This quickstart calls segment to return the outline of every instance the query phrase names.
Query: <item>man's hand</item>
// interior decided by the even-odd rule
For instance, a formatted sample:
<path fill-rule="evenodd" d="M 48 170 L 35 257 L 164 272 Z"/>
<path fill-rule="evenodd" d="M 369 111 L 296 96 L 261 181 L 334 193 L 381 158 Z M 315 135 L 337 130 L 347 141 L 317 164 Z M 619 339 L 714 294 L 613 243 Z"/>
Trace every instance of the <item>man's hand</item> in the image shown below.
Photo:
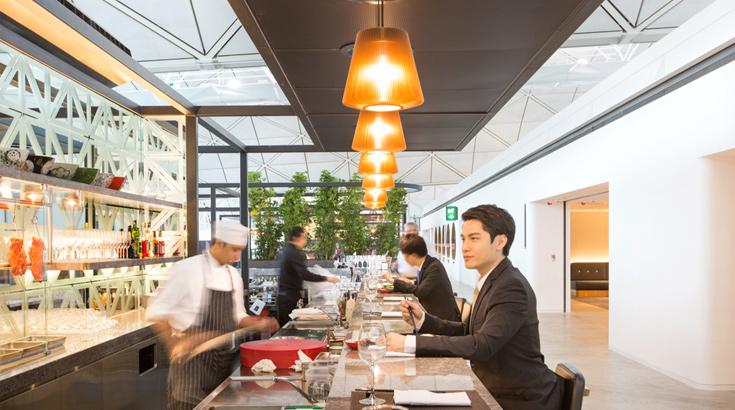
<path fill-rule="evenodd" d="M 278 322 L 274 318 L 270 317 L 256 316 L 249 316 L 242 319 L 239 324 L 239 328 L 249 328 L 255 331 L 266 332 L 272 334 L 276 332 L 279 328 Z"/>
<path fill-rule="evenodd" d="M 334 276 L 329 276 L 328 278 L 327 276 L 327 281 L 331 283 L 340 283 L 340 279 L 338 277 Z"/>
<path fill-rule="evenodd" d="M 423 319 L 424 313 L 420 305 L 412 301 L 404 300 L 401 303 L 401 310 L 403 319 L 407 324 L 412 324 L 411 315 L 409 312 L 409 307 L 410 307 L 414 317 L 415 322 L 417 323 Z"/>
<path fill-rule="evenodd" d="M 389 272 L 385 272 L 384 274 L 383 272 L 383 278 L 390 283 L 393 284 L 395 279 L 392 276 Z"/>
<path fill-rule="evenodd" d="M 386 335 L 387 339 L 387 350 L 393 352 L 404 352 L 405 340 L 405 336 L 395 333 L 389 333 Z"/>

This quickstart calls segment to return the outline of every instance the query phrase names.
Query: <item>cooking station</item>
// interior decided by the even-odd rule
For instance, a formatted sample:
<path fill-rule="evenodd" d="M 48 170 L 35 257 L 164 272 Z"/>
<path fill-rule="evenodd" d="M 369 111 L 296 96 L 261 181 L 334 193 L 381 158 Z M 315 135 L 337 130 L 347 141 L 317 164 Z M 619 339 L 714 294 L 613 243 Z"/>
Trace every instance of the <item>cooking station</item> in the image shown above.
<path fill-rule="evenodd" d="M 246 380 L 255 375 L 248 367 L 238 367 L 232 375 L 198 405 L 195 409 L 273 409 L 296 408 L 359 409 L 365 407 L 356 403 L 357 397 L 363 398 L 370 381 L 370 371 L 358 356 L 358 352 L 349 348 L 343 341 L 350 338 L 362 326 L 363 320 L 380 320 L 387 332 L 412 333 L 412 327 L 401 320 L 383 312 L 396 312 L 400 310 L 399 302 L 377 299 L 381 312 L 363 312 L 362 293 L 346 327 L 339 327 L 335 312 L 328 312 L 335 320 L 310 322 L 293 320 L 275 334 L 273 338 L 311 339 L 326 342 L 330 351 L 323 353 L 312 363 L 317 363 L 329 372 L 326 401 L 308 400 L 325 393 L 324 385 L 319 383 L 319 373 L 315 376 L 311 374 L 314 369 L 305 370 L 306 375 L 287 369 L 277 369 L 275 373 L 261 374 L 259 380 Z M 465 360 L 460 358 L 433 358 L 393 357 L 389 355 L 379 362 L 375 375 L 376 396 L 389 399 L 393 390 L 466 391 L 472 402 L 472 408 L 496 410 L 501 408 L 491 395 L 474 374 Z M 390 294 L 394 298 L 402 295 Z"/>

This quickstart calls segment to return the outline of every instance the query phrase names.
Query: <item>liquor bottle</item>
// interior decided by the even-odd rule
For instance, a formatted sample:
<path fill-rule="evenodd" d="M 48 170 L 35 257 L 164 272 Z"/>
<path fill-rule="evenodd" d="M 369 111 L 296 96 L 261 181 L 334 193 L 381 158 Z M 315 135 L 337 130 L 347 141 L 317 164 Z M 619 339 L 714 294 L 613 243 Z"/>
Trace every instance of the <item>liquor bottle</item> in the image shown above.
<path fill-rule="evenodd" d="M 150 256 L 156 257 L 160 256 L 159 255 L 159 242 L 156 236 L 156 231 L 152 229 L 152 255 Z"/>
<path fill-rule="evenodd" d="M 148 231 L 147 224 L 144 223 L 143 228 L 143 234 L 141 238 L 141 258 L 148 258 L 149 256 L 149 244 L 148 237 L 149 233 Z"/>
<path fill-rule="evenodd" d="M 163 233 L 162 228 L 159 229 L 158 240 L 158 249 L 159 253 L 157 254 L 161 257 L 165 257 L 165 242 L 163 239 Z"/>
<path fill-rule="evenodd" d="M 133 248 L 134 246 L 133 258 L 139 258 L 141 253 L 140 229 L 137 224 L 137 220 L 134 220 L 131 230 L 132 242 Z"/>
<path fill-rule="evenodd" d="M 133 259 L 137 258 L 137 249 L 133 240 L 132 233 L 132 228 L 129 224 L 127 230 L 127 238 L 128 244 L 127 251 L 127 255 L 126 255 L 128 259 Z"/>

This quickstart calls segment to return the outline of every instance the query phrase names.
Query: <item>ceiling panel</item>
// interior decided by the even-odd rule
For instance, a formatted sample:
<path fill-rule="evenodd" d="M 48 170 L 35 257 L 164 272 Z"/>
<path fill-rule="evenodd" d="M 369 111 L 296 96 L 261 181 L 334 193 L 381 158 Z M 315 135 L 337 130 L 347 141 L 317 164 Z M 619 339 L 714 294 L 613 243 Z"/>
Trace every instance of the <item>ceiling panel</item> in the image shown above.
<path fill-rule="evenodd" d="M 404 123 L 409 150 L 460 150 L 473 136 L 476 124 L 489 120 L 501 107 L 588 16 L 602 0 L 567 0 L 512 2 L 497 0 L 402 0 L 386 3 L 385 8 L 385 26 L 407 29 L 411 39 L 425 100 L 425 104 L 409 112 L 431 114 L 435 119 L 431 129 Z M 325 115 L 355 114 L 340 103 L 350 59 L 339 52 L 341 46 L 353 42 L 358 30 L 377 25 L 378 7 L 358 1 L 314 0 L 237 0 L 243 7 L 234 7 L 249 34 L 261 47 L 260 52 L 272 55 L 274 60 L 266 59 L 270 69 L 279 76 L 284 75 L 303 111 L 301 119 L 313 124 L 316 135 L 328 151 L 341 151 L 349 148 L 352 131 L 342 130 L 353 125 L 336 125 L 350 120 L 343 118 L 329 120 Z M 466 113 L 475 115 L 472 119 L 458 126 L 449 114 Z"/>

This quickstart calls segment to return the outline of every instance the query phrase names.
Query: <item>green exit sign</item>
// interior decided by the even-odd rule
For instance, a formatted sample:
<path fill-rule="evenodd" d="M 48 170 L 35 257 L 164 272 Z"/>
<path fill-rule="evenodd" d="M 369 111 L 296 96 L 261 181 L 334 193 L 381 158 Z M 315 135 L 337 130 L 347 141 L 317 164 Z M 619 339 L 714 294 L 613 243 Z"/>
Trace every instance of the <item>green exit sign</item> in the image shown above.
<path fill-rule="evenodd" d="M 447 206 L 445 216 L 446 214 L 446 220 L 449 221 L 456 221 L 458 218 L 458 210 L 456 206 Z"/>

